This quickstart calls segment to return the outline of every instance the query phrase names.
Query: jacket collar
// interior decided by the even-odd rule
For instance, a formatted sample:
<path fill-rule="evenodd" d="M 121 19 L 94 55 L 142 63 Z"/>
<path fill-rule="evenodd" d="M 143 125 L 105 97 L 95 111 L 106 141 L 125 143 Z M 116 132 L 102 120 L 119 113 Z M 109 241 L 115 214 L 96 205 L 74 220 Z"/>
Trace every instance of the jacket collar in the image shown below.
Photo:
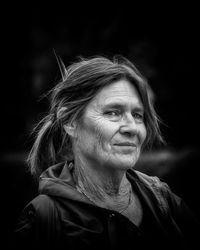
<path fill-rule="evenodd" d="M 77 191 L 75 182 L 74 181 L 71 172 L 67 163 L 60 163 L 50 167 L 41 174 L 39 184 L 39 193 L 43 194 L 50 195 L 62 198 L 80 201 L 91 204 L 87 197 Z M 157 177 L 151 177 L 145 174 L 138 171 L 131 169 L 127 170 L 127 178 L 131 183 L 134 189 L 137 189 L 137 191 L 140 196 L 145 202 L 152 212 L 156 219 L 157 218 L 156 211 L 156 207 L 160 207 L 163 211 L 161 212 L 167 212 L 167 203 L 162 194 L 164 190 L 166 193 L 166 187 L 162 183 Z"/>
<path fill-rule="evenodd" d="M 86 202 L 87 203 L 91 203 L 87 198 L 77 191 L 76 186 L 71 173 L 69 169 L 69 167 L 67 163 L 61 163 L 54 165 L 45 170 L 41 175 L 39 181 L 39 193 L 57 197 L 60 198 L 70 199 L 78 201 Z"/>

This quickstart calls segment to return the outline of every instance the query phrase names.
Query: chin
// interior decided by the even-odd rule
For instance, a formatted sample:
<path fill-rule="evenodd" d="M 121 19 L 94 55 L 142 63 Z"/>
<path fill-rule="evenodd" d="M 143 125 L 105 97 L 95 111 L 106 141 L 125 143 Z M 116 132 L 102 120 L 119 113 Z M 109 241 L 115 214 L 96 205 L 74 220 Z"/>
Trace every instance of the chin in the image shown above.
<path fill-rule="evenodd" d="M 137 161 L 139 157 L 139 155 L 137 154 L 132 155 L 118 154 L 113 154 L 108 156 L 104 155 L 102 156 L 100 162 L 104 164 L 106 167 L 106 165 L 116 169 L 123 170 L 127 170 L 131 168 L 133 168 Z"/>
<path fill-rule="evenodd" d="M 134 167 L 134 166 L 137 161 L 138 160 L 134 160 L 132 157 L 131 159 L 115 158 L 115 159 L 112 163 L 112 164 L 116 169 L 127 170 Z"/>
<path fill-rule="evenodd" d="M 133 157 L 134 156 L 130 157 L 123 157 L 120 159 L 118 159 L 118 164 L 121 165 L 122 168 L 126 168 L 128 169 L 133 168 L 136 163 L 138 159 L 138 157 Z"/>

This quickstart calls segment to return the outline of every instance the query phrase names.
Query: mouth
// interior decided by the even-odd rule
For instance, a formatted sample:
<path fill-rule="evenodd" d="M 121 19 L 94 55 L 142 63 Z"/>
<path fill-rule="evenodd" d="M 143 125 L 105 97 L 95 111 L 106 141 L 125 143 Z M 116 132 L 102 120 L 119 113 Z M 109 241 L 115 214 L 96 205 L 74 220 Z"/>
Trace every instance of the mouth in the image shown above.
<path fill-rule="evenodd" d="M 116 146 L 129 147 L 136 147 L 136 144 L 129 142 L 121 142 L 123 143 L 119 143 L 113 144 Z"/>

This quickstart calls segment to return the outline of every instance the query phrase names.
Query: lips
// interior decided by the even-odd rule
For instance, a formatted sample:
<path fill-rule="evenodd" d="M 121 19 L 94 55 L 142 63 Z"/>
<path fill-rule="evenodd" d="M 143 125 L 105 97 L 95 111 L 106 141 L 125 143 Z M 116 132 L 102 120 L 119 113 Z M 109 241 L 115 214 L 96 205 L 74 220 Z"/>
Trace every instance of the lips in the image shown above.
<path fill-rule="evenodd" d="M 117 143 L 113 145 L 120 146 L 125 146 L 128 147 L 126 146 L 132 147 L 136 147 L 136 144 L 135 144 L 131 142 L 119 142 L 121 143 Z"/>

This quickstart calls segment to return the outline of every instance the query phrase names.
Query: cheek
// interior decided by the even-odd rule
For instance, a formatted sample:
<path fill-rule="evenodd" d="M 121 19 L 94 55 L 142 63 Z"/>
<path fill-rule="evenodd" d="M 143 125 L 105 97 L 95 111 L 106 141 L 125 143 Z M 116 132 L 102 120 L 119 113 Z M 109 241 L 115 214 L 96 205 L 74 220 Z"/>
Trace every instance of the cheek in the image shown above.
<path fill-rule="evenodd" d="M 113 139 L 111 138 L 115 135 L 115 131 L 117 131 L 117 127 L 116 129 L 115 127 L 112 123 L 104 122 L 98 122 L 100 123 L 96 124 L 96 128 L 94 133 L 96 134 L 96 137 L 98 141 L 97 143 L 100 144 L 105 147 L 105 146 L 109 145 L 111 140 Z"/>
<path fill-rule="evenodd" d="M 103 132 L 102 129 L 101 129 L 98 127 L 96 127 L 94 131 L 94 137 L 93 135 L 94 141 L 92 142 L 96 145 L 93 146 L 97 147 L 95 146 L 103 145 L 105 140 L 105 137 Z"/>
<path fill-rule="evenodd" d="M 102 125 L 98 122 L 94 120 L 92 120 L 92 121 L 88 119 L 88 121 L 81 125 L 79 132 L 79 139 L 82 143 L 83 147 L 92 148 L 94 149 L 105 142 L 107 135 Z"/>
<path fill-rule="evenodd" d="M 107 132 L 101 124 L 98 124 L 95 129 L 94 133 L 98 144 L 99 144 L 103 145 L 108 139 L 108 134 Z"/>
<path fill-rule="evenodd" d="M 146 126 L 144 125 L 140 128 L 139 132 L 139 136 L 141 145 L 143 144 L 146 138 L 147 134 Z"/>

